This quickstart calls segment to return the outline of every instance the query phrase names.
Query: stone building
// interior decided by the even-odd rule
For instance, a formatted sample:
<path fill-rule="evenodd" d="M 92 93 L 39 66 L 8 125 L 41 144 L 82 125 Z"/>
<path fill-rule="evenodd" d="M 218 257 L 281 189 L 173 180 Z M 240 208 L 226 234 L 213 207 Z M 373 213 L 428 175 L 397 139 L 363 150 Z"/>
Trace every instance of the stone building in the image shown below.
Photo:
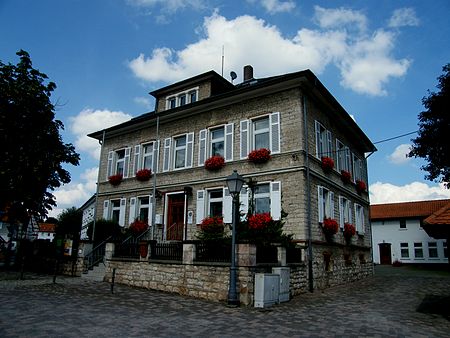
<path fill-rule="evenodd" d="M 245 66 L 243 83 L 234 85 L 215 72 L 210 71 L 150 92 L 156 99 L 155 110 L 115 126 L 88 135 L 102 143 L 96 212 L 97 218 L 114 219 L 122 226 L 126 227 L 137 218 L 148 220 L 153 238 L 159 241 L 174 241 L 193 240 L 203 217 L 215 215 L 223 216 L 225 223 L 231 223 L 231 199 L 224 180 L 236 169 L 248 182 L 240 194 L 241 212 L 245 213 L 251 203 L 256 213 L 269 212 L 273 219 L 278 219 L 286 212 L 284 231 L 293 235 L 294 241 L 305 249 L 305 269 L 310 289 L 321 288 L 361 278 L 372 273 L 371 234 L 369 219 L 369 198 L 365 187 L 367 180 L 366 154 L 375 151 L 375 147 L 355 122 L 310 70 L 264 78 L 254 78 L 252 66 Z M 249 153 L 263 148 L 270 150 L 270 159 L 264 163 L 249 162 Z M 215 154 L 224 158 L 225 165 L 220 170 L 207 170 L 204 163 Z M 325 236 L 323 227 L 325 218 L 335 219 L 338 225 L 337 233 L 330 239 Z M 344 239 L 344 223 L 355 224 L 356 232 L 350 242 Z M 153 176 L 148 180 L 139 180 L 135 173 L 145 168 L 151 169 Z M 117 182 L 111 181 L 110 177 L 119 174 L 123 178 Z M 326 169 L 327 158 L 333 159 L 334 166 Z"/>

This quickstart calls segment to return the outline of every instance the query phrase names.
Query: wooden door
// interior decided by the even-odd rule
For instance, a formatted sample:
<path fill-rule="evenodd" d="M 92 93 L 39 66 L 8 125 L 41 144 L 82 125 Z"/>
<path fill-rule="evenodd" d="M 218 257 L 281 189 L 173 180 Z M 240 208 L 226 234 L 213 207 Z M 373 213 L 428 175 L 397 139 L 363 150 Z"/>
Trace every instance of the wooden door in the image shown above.
<path fill-rule="evenodd" d="M 183 241 L 183 234 L 185 214 L 185 194 L 175 194 L 173 195 L 168 195 L 168 207 L 167 224 L 166 239 L 170 240 Z"/>
<path fill-rule="evenodd" d="M 379 243 L 379 248 L 380 264 L 386 265 L 390 265 L 392 264 L 391 249 L 391 244 L 389 243 L 381 243 L 380 245 Z"/>

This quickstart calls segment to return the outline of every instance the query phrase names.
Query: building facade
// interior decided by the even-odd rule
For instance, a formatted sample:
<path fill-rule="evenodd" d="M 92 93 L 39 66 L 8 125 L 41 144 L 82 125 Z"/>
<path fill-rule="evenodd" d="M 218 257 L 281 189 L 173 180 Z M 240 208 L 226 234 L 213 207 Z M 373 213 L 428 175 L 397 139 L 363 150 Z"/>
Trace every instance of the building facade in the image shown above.
<path fill-rule="evenodd" d="M 426 201 L 371 205 L 371 221 L 373 236 L 373 261 L 377 264 L 391 264 L 397 261 L 406 264 L 440 264 L 448 262 L 447 240 L 443 239 L 437 239 L 429 236 L 423 226 L 424 222 L 443 207 L 450 204 L 450 200 L 437 200 L 433 201 Z"/>
<path fill-rule="evenodd" d="M 276 220 L 286 213 L 284 231 L 293 235 L 294 241 L 306 248 L 311 286 L 318 287 L 340 283 L 371 273 L 371 233 L 369 219 L 369 200 L 365 185 L 367 178 L 366 154 L 377 150 L 349 115 L 309 70 L 261 79 L 253 78 L 253 68 L 245 66 L 243 83 L 234 85 L 213 71 L 205 73 L 151 92 L 156 101 L 155 110 L 124 123 L 89 135 L 102 142 L 96 212 L 97 218 L 114 219 L 124 228 L 137 219 L 149 221 L 152 237 L 159 241 L 178 241 L 194 239 L 203 219 L 208 216 L 222 216 L 225 223 L 231 223 L 231 197 L 226 189 L 225 178 L 235 170 L 244 177 L 247 183 L 240 193 L 241 213 L 245 214 L 250 209 L 257 213 L 268 213 Z M 330 242 L 324 234 L 323 227 L 325 218 L 336 219 L 339 229 Z M 262 164 L 249 161 L 249 153 L 267 148 L 270 152 L 270 159 Z M 343 235 L 344 223 L 353 223 L 357 233 L 348 244 Z M 213 156 L 223 157 L 224 166 L 217 170 L 207 170 Z M 332 159 L 335 165 L 329 170 L 323 167 L 325 157 Z M 151 169 L 152 177 L 141 177 L 142 169 Z"/>

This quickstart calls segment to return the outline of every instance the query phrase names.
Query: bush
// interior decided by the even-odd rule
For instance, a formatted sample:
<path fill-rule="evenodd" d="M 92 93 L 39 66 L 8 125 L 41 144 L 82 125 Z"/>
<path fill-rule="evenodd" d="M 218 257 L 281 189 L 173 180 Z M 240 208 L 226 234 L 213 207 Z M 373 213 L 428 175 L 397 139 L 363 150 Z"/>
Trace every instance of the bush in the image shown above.
<path fill-rule="evenodd" d="M 197 234 L 197 238 L 202 241 L 215 241 L 228 239 L 227 238 L 224 233 L 224 225 L 222 217 L 212 216 L 214 217 L 207 217 L 203 219 L 201 223 L 199 232 Z"/>
<path fill-rule="evenodd" d="M 114 239 L 122 239 L 122 229 L 117 222 L 110 220 L 100 219 L 95 222 L 95 235 L 94 237 L 95 243 L 99 243 L 111 236 Z M 93 226 L 94 222 L 90 222 L 88 226 L 87 234 L 90 240 L 92 241 Z"/>

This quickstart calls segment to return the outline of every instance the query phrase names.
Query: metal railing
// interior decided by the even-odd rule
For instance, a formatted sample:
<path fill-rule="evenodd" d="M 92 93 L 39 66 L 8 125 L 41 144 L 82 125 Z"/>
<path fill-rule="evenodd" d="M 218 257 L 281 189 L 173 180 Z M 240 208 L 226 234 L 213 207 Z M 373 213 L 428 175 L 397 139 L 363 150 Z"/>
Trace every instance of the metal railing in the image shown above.
<path fill-rule="evenodd" d="M 151 245 L 151 252 L 150 259 L 178 261 L 182 261 L 183 253 L 183 242 L 173 242 L 159 243 L 153 242 Z"/>
<path fill-rule="evenodd" d="M 259 264 L 266 264 L 270 263 L 271 264 L 278 263 L 278 251 L 276 246 L 264 245 L 265 246 L 259 245 L 258 245 L 256 249 L 256 263 Z"/>
<path fill-rule="evenodd" d="M 84 258 L 84 272 L 86 272 L 91 269 L 95 266 L 104 261 L 105 251 L 106 247 L 106 243 L 113 237 L 109 235 L 109 237 L 93 248 Z"/>
<path fill-rule="evenodd" d="M 227 263 L 231 262 L 231 244 L 212 242 L 195 242 L 196 253 L 194 262 L 223 262 Z"/>
<path fill-rule="evenodd" d="M 115 246 L 113 257 L 128 258 L 140 258 L 139 245 L 140 241 L 147 240 L 147 238 L 150 233 L 150 227 L 147 230 L 138 236 L 134 236 L 132 235 L 128 237 L 120 243 L 117 243 Z"/>

